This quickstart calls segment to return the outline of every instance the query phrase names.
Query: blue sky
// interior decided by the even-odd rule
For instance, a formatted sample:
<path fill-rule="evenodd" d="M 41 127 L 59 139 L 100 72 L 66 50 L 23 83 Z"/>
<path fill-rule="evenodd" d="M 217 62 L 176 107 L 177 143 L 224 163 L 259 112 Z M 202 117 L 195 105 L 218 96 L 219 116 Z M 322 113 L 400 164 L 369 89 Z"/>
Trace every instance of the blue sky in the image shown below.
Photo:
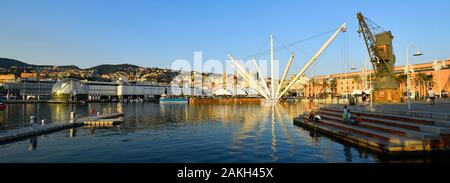
<path fill-rule="evenodd" d="M 316 73 L 321 74 L 341 72 L 346 68 L 345 60 L 349 61 L 351 65 L 360 66 L 367 57 L 363 40 L 357 34 L 356 12 L 361 11 L 372 20 L 394 34 L 394 47 L 397 58 L 397 66 L 405 63 L 405 51 L 408 45 L 414 44 L 422 50 L 424 56 L 410 59 L 412 63 L 417 63 L 450 57 L 450 29 L 449 16 L 450 1 L 438 0 L 421 1 L 417 0 L 401 1 L 377 0 L 303 1 L 225 0 L 145 0 L 19 0 L 0 0 L 0 57 L 12 58 L 35 64 L 50 64 L 63 65 L 74 64 L 84 68 L 106 63 L 129 63 L 147 67 L 159 67 L 170 68 L 173 61 L 179 59 L 193 60 L 193 51 L 203 51 L 203 60 L 216 59 L 225 62 L 227 53 L 231 53 L 239 58 L 251 55 L 268 48 L 267 42 L 270 34 L 275 34 L 276 46 L 301 40 L 336 28 L 346 21 L 348 25 L 348 31 L 338 37 L 325 53 L 311 69 L 308 74 Z M 289 48 L 297 55 L 292 72 L 298 71 L 331 35 L 331 33 Z M 286 49 L 281 49 L 276 52 L 276 56 L 281 62 L 282 67 L 286 64 L 289 54 Z"/>

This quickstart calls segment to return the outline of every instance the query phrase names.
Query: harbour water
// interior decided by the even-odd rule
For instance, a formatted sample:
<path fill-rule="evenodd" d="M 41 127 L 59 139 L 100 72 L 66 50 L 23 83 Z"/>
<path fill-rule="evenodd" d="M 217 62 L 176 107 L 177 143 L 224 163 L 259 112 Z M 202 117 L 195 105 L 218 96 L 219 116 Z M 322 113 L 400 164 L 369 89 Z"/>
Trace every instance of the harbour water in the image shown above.
<path fill-rule="evenodd" d="M 0 145 L 0 162 L 154 162 L 266 162 L 299 163 L 346 162 L 380 162 L 377 156 L 293 125 L 292 119 L 309 107 L 303 104 L 279 104 L 275 106 L 262 106 L 258 104 L 167 104 L 145 103 L 100 103 L 72 105 L 62 104 L 10 104 L 6 110 L 0 112 L 0 134 L 12 129 L 28 127 L 31 114 L 37 116 L 38 120 L 46 119 L 48 122 L 67 121 L 71 110 L 82 116 L 88 115 L 94 108 L 97 112 L 108 113 L 117 111 L 125 113 L 124 123 L 119 126 L 96 128 L 88 128 L 84 127 L 73 130 L 62 131 L 36 138 L 8 144 Z"/>

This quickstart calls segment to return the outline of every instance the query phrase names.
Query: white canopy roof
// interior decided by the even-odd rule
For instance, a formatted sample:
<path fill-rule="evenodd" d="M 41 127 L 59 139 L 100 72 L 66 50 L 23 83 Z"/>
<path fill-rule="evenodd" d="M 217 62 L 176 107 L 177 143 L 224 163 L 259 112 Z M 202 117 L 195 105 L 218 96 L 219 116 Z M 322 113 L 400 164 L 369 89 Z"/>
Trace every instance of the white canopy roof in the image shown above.
<path fill-rule="evenodd" d="M 362 91 L 357 89 L 353 90 L 351 94 L 354 95 L 361 95 L 362 93 Z"/>
<path fill-rule="evenodd" d="M 247 95 L 247 93 L 244 89 L 238 88 L 236 89 L 236 93 L 234 94 L 239 95 Z"/>
<path fill-rule="evenodd" d="M 258 95 L 259 93 L 259 92 L 252 88 L 249 88 L 247 91 L 248 95 Z"/>
<path fill-rule="evenodd" d="M 223 95 L 232 95 L 232 93 L 226 90 L 221 88 L 222 89 L 218 89 L 212 93 L 214 94 L 212 95 L 220 95 L 218 96 Z"/>

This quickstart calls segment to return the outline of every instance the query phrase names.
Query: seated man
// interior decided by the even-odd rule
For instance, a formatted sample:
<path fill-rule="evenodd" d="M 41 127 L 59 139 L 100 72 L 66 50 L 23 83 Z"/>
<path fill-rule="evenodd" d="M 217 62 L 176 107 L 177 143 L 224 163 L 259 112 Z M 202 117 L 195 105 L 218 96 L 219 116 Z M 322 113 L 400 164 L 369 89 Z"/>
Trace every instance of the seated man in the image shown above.
<path fill-rule="evenodd" d="M 321 120 L 321 116 L 318 114 L 314 116 L 314 122 L 317 123 Z"/>
<path fill-rule="evenodd" d="M 352 121 L 351 119 L 352 125 L 359 125 L 362 121 L 361 115 L 362 114 L 358 113 L 355 120 L 352 119 Z"/>

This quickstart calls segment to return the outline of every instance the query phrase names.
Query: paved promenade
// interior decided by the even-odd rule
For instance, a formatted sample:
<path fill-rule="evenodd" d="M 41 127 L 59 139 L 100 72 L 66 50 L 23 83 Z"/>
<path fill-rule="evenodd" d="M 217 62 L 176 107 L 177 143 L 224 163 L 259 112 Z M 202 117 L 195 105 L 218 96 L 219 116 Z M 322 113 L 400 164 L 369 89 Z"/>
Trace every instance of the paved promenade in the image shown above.
<path fill-rule="evenodd" d="M 353 106 L 347 105 L 350 109 L 357 110 L 369 110 L 377 112 L 395 113 L 414 116 L 429 118 L 427 117 L 434 118 L 444 120 L 450 120 L 450 99 L 437 99 L 434 105 L 429 104 L 425 101 L 411 101 L 411 110 L 408 110 L 408 103 L 392 104 L 373 104 L 373 110 L 368 106 L 361 104 L 357 104 Z M 341 107 L 345 106 L 344 104 L 333 104 L 325 106 Z"/>
<path fill-rule="evenodd" d="M 438 99 L 435 101 L 435 105 L 429 105 L 431 104 L 424 101 L 415 101 L 411 102 L 411 110 L 414 111 L 436 112 L 445 113 L 450 113 L 450 100 L 448 99 L 446 100 L 442 99 Z M 408 106 L 406 102 L 401 104 L 376 104 L 375 103 L 374 108 L 379 108 L 389 110 L 389 109 L 396 110 L 408 110 Z"/>

